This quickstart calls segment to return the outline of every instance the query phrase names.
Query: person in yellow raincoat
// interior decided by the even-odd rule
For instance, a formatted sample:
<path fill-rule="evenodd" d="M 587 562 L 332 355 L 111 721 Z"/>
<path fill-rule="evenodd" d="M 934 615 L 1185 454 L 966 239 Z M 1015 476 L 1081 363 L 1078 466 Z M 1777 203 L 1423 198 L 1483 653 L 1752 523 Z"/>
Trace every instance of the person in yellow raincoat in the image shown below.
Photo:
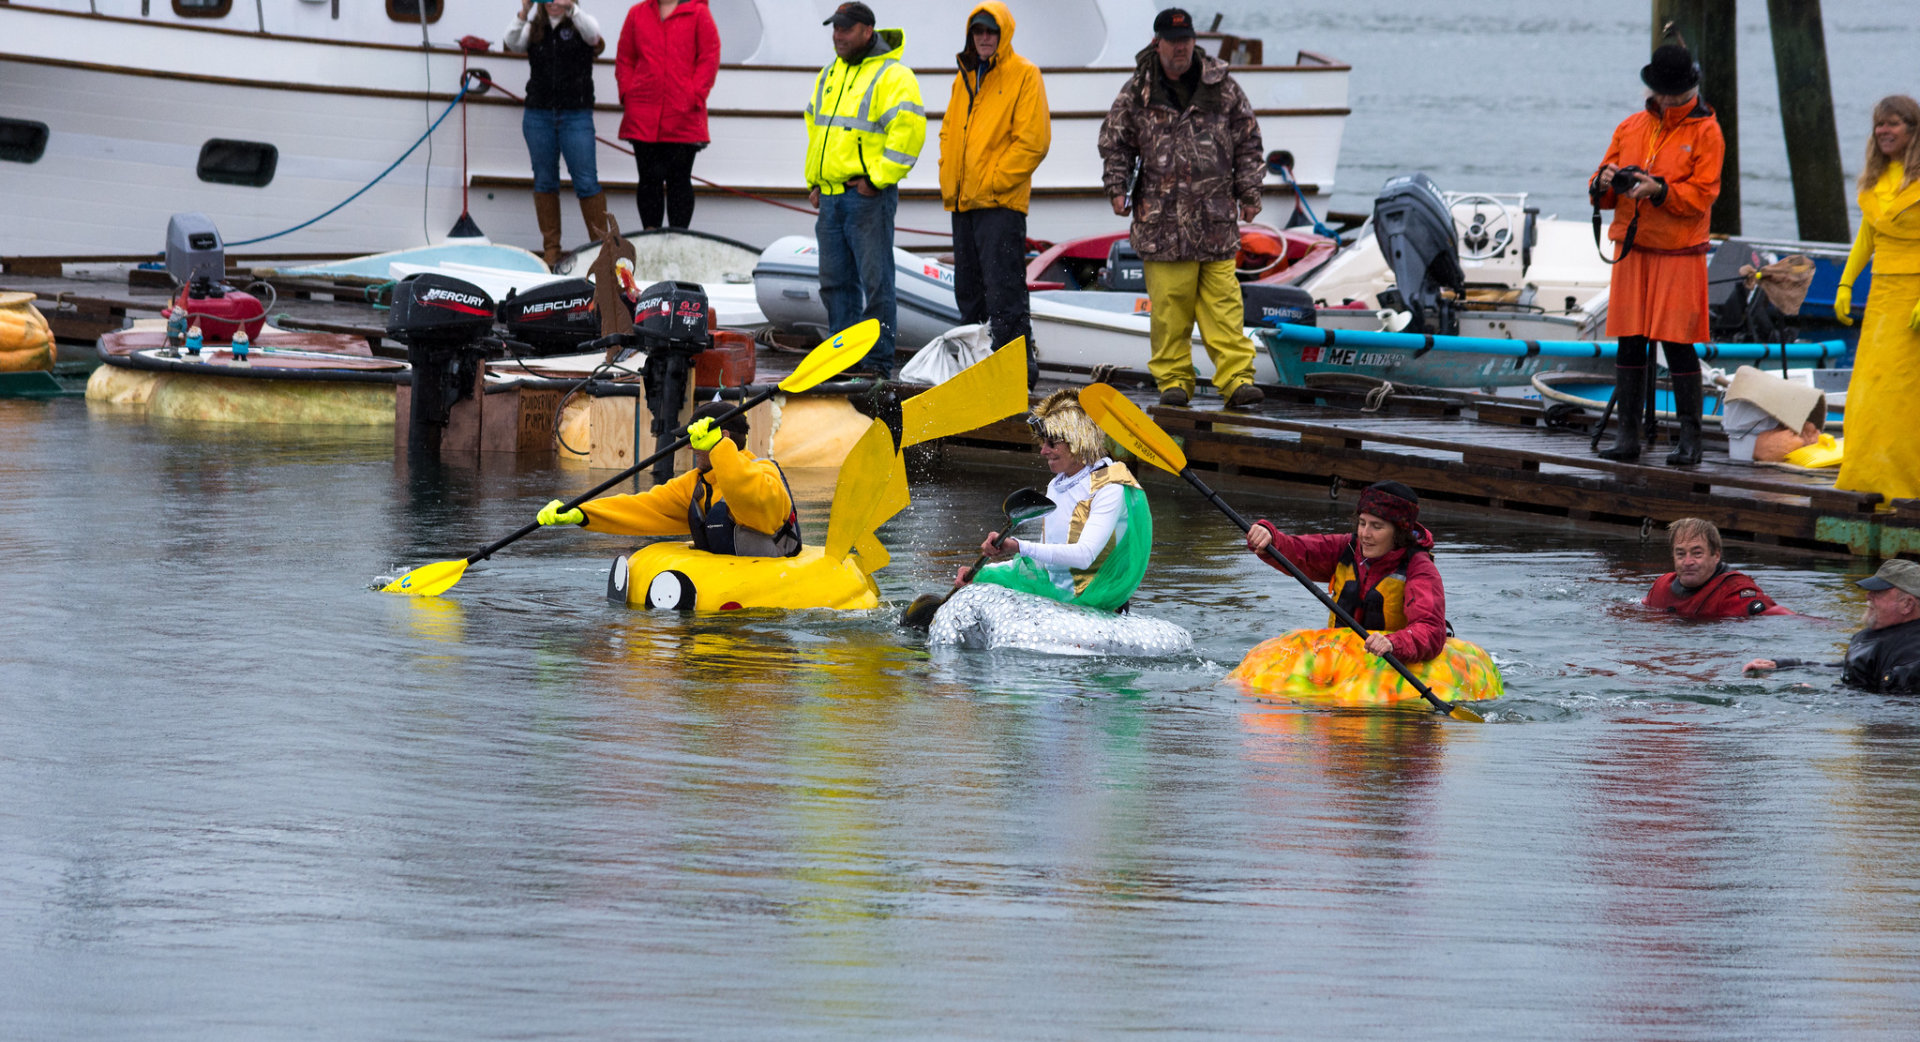
<path fill-rule="evenodd" d="M 717 554 L 788 558 L 801 552 L 801 534 L 791 491 L 779 466 L 770 459 L 758 459 L 742 447 L 749 431 L 744 414 L 738 414 L 722 428 L 713 427 L 714 419 L 735 408 L 731 403 L 710 402 L 696 409 L 688 429 L 697 467 L 643 493 L 598 498 L 570 511 L 561 512 L 563 501 L 553 500 L 536 515 L 541 525 L 573 524 L 602 533 L 657 536 L 690 535 L 695 548 Z"/>
<path fill-rule="evenodd" d="M 1872 278 L 1846 403 L 1846 452 L 1835 484 L 1838 489 L 1879 492 L 1886 500 L 1920 497 L 1920 445 L 1907 425 L 1909 411 L 1920 401 L 1920 103 L 1907 96 L 1895 94 L 1876 103 L 1865 165 L 1857 185 L 1862 219 L 1838 287 L 1834 310 L 1842 324 L 1851 324 L 1852 285 L 1871 260 Z"/>
<path fill-rule="evenodd" d="M 939 170 L 943 204 L 952 215 L 956 301 L 963 323 L 988 323 L 995 349 L 1023 336 L 1029 338 L 1029 386 L 1037 376 L 1036 356 L 1031 349 L 1030 305 L 1026 280 L 1026 225 L 1033 175 L 1050 148 L 1051 134 L 1049 108 L 1039 67 L 1013 49 L 1015 21 L 1007 5 L 997 0 L 984 0 L 970 12 L 965 44 L 955 57 L 958 67 L 940 129 Z"/>

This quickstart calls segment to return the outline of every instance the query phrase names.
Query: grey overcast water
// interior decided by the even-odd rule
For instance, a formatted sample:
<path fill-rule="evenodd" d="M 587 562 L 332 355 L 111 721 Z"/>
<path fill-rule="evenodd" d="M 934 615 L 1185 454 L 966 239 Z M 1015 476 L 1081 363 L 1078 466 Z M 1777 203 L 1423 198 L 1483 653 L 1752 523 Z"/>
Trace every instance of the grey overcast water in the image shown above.
<path fill-rule="evenodd" d="M 1757 654 L 1834 657 L 1860 612 L 1863 562 L 1735 546 L 1729 556 L 1801 616 L 1696 625 L 1646 615 L 1636 603 L 1664 563 L 1662 545 L 1611 530 L 1430 507 L 1454 626 L 1497 657 L 1508 685 L 1485 725 L 1264 704 L 1218 682 L 1253 643 L 1325 617 L 1291 580 L 1249 559 L 1230 525 L 1181 482 L 1150 474 L 1157 560 L 1134 610 L 1187 625 L 1198 651 L 1167 662 L 931 651 L 892 625 L 898 609 L 970 558 L 1001 495 L 1044 477 L 1037 458 L 954 450 L 913 482 L 914 505 L 881 531 L 895 562 L 879 575 L 890 609 L 698 617 L 617 609 L 602 599 L 605 566 L 627 542 L 578 532 L 542 532 L 475 569 L 444 599 L 413 600 L 371 591 L 382 576 L 471 551 L 605 475 L 509 461 L 408 473 L 383 430 L 233 428 L 172 422 L 65 401 L 0 401 L 0 621 L 0 1039 L 142 1040 L 720 1038 L 1910 1039 L 1920 1002 L 1920 701 L 1846 693 L 1820 672 L 1746 681 L 1737 666 Z M 1532 191 L 1569 214 L 1613 124 L 1638 104 L 1647 5 L 1355 3 L 1234 5 L 1228 23 L 1353 62 L 1353 99 L 1338 206 L 1359 210 L 1388 174 L 1423 167 L 1449 188 Z M 1828 1 L 1829 35 L 1850 163 L 1873 96 L 1914 89 L 1912 9 Z M 1742 7 L 1749 230 L 1792 234 L 1777 135 L 1770 139 L 1763 5 Z M 1352 501 L 1251 489 L 1221 478 L 1224 496 L 1293 530 L 1337 531 Z M 833 475 L 796 472 L 802 510 L 820 532 Z"/>

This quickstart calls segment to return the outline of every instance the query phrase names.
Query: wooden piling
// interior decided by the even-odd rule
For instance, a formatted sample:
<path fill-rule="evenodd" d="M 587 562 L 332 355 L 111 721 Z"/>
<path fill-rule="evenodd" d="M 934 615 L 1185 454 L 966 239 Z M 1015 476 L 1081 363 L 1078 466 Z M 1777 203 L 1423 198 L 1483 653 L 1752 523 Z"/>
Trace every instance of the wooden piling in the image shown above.
<path fill-rule="evenodd" d="M 1767 0 L 1783 127 L 1793 185 L 1799 237 L 1811 241 L 1846 242 L 1850 237 L 1847 198 L 1836 130 L 1824 37 L 1820 0 Z"/>
<path fill-rule="evenodd" d="M 1722 170 L 1721 191 L 1712 211 L 1710 229 L 1714 234 L 1739 235 L 1741 230 L 1741 205 L 1739 152 L 1736 0 L 1652 0 L 1652 25 L 1653 49 L 1667 42 L 1663 30 L 1671 22 L 1702 69 L 1701 95 L 1714 110 L 1725 140 L 1725 157 Z"/>

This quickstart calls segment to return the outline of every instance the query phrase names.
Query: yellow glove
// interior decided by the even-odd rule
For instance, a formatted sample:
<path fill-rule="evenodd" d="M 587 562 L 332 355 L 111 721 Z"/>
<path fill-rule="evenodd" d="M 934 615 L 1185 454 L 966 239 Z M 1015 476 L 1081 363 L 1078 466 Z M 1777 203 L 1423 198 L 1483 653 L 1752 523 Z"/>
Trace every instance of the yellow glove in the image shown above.
<path fill-rule="evenodd" d="M 712 450 L 724 436 L 723 431 L 712 426 L 712 417 L 701 417 L 686 428 L 693 450 L 704 452 Z"/>
<path fill-rule="evenodd" d="M 563 513 L 559 510 L 565 503 L 557 499 L 551 501 L 537 513 L 537 522 L 544 526 L 559 524 L 584 524 L 586 517 L 578 507 Z"/>
<path fill-rule="evenodd" d="M 1850 314 L 1852 305 L 1851 296 L 1852 291 L 1850 285 L 1839 285 L 1836 290 L 1834 305 L 1835 319 L 1844 326 L 1850 326 L 1854 323 Z"/>

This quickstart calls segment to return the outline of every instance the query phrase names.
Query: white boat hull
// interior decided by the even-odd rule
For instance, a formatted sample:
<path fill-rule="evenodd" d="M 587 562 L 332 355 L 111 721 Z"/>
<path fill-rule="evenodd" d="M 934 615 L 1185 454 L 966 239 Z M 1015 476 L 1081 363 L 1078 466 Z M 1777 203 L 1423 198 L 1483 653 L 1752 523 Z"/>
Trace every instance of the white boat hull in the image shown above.
<path fill-rule="evenodd" d="M 454 4 L 429 30 L 432 50 L 420 49 L 418 27 L 387 22 L 379 5 L 356 5 L 340 23 L 329 22 L 325 5 L 278 0 L 262 5 L 268 33 L 257 33 L 251 5 L 239 5 L 214 28 L 177 19 L 163 2 L 145 19 L 134 0 L 21 0 L 0 5 L 0 116 L 48 126 L 46 150 L 34 163 L 5 163 L 12 214 L 4 251 L 11 255 L 133 254 L 158 249 L 169 214 L 206 212 L 232 243 L 278 232 L 322 213 L 360 190 L 415 143 L 452 99 L 465 67 L 485 68 L 501 86 L 519 93 L 527 78 L 525 58 L 494 52 L 463 57 L 447 43 L 465 32 L 496 39 L 509 9 Z M 465 164 L 458 111 L 381 182 L 337 213 L 242 253 L 369 252 L 439 242 L 465 208 L 495 242 L 537 243 L 520 106 L 496 92 L 467 104 Z M 709 102 L 712 142 L 696 162 L 695 175 L 805 209 L 803 105 L 828 42 L 817 15 L 773 0 L 742 0 L 722 6 L 723 67 Z M 1049 37 L 1028 30 L 1029 21 L 1069 18 L 1077 8 L 1098 9 L 1090 25 L 1151 23 L 1152 6 L 1129 0 L 1062 0 L 1023 18 L 1022 39 L 1062 53 L 1033 56 L 1045 66 L 1053 121 L 1053 149 L 1037 174 L 1029 235 L 1061 241 L 1111 227 L 1095 144 L 1099 123 L 1127 75 L 1137 33 L 1098 34 L 1105 43 L 1088 52 L 1087 32 Z M 1236 68 L 1235 74 L 1254 101 L 1266 142 L 1295 152 L 1297 176 L 1323 204 L 1331 189 L 1347 110 L 1347 67 L 1312 59 L 1301 65 Z M 902 190 L 900 243 L 939 248 L 949 223 L 938 197 L 938 120 L 946 101 L 953 44 L 965 13 L 970 4 L 926 3 L 905 12 L 910 46 L 929 111 L 928 144 Z M 696 228 L 757 245 L 812 230 L 812 215 L 704 186 L 694 217 Z M 207 183 L 194 170 L 203 143 L 215 138 L 270 144 L 278 151 L 276 173 L 264 187 Z M 620 119 L 611 60 L 596 65 L 596 128 L 605 142 L 616 141 Z M 622 197 L 636 184 L 632 158 L 603 142 L 596 163 L 603 187 Z M 584 226 L 570 205 L 563 217 L 568 245 L 585 242 Z M 612 211 L 628 231 L 638 222 L 629 197 L 613 199 Z M 1290 191 L 1276 181 L 1268 185 L 1269 209 L 1291 208 Z M 1097 68 L 1053 67 L 1049 62 L 1101 62 Z"/>

